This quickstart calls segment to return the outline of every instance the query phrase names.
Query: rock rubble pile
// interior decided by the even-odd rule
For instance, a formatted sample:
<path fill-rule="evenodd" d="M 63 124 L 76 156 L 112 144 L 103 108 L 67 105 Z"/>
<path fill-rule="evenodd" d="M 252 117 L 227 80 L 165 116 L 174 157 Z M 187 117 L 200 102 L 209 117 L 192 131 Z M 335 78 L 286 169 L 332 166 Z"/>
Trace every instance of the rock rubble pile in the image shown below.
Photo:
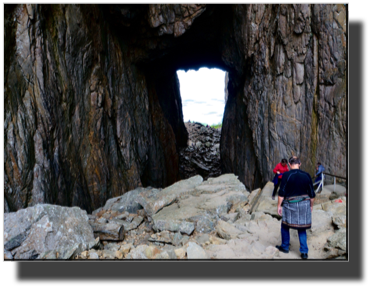
<path fill-rule="evenodd" d="M 179 163 L 180 167 L 179 171 L 181 179 L 186 179 L 198 175 L 202 176 L 206 180 L 210 177 L 216 177 L 221 175 L 220 145 L 221 129 L 216 129 L 211 127 L 207 127 L 199 123 L 195 122 L 196 123 L 187 122 L 185 125 L 189 135 L 188 146 L 179 150 Z"/>
<path fill-rule="evenodd" d="M 4 259 L 145 259 L 300 259 L 298 238 L 295 230 L 291 232 L 291 246 L 289 254 L 283 254 L 274 247 L 280 243 L 280 220 L 272 208 L 277 202 L 272 200 L 270 194 L 274 185 L 269 181 L 263 189 L 256 189 L 250 193 L 234 174 L 226 174 L 205 181 L 199 175 L 178 182 L 164 189 L 140 188 L 130 191 L 121 196 L 108 200 L 104 206 L 89 214 L 77 207 L 64 207 L 52 205 L 38 205 L 15 212 L 5 214 L 4 229 Z M 314 259 L 346 258 L 346 201 L 344 196 L 337 200 L 319 199 L 313 210 L 313 226 L 308 232 L 309 258 Z"/>

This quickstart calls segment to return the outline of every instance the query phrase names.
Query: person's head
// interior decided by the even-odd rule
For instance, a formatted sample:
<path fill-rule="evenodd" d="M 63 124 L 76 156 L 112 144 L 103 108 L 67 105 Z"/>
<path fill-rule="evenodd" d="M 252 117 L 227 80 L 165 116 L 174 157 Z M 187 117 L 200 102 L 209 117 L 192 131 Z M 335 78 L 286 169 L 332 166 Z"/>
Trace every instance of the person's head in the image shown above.
<path fill-rule="evenodd" d="M 316 164 L 319 166 L 322 164 L 319 162 Z"/>
<path fill-rule="evenodd" d="M 301 165 L 300 159 L 298 157 L 294 156 L 292 156 L 289 160 L 289 165 L 291 169 L 299 169 L 299 168 Z"/>
<path fill-rule="evenodd" d="M 282 159 L 281 161 L 281 165 L 284 166 L 286 166 L 288 162 L 287 159 Z"/>

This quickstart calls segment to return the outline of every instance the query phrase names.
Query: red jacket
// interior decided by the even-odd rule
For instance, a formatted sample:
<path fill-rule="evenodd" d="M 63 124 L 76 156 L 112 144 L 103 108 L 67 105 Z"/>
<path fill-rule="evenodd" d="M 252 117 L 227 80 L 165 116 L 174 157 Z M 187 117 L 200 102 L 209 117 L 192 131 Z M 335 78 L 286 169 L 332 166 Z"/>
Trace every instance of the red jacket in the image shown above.
<path fill-rule="evenodd" d="M 281 163 L 278 163 L 274 169 L 273 171 L 276 175 L 278 170 L 281 174 L 282 174 L 288 171 L 289 171 L 288 166 L 286 165 L 284 166 L 283 167 Z M 281 175 L 277 178 L 281 179 L 282 177 L 282 175 Z"/>

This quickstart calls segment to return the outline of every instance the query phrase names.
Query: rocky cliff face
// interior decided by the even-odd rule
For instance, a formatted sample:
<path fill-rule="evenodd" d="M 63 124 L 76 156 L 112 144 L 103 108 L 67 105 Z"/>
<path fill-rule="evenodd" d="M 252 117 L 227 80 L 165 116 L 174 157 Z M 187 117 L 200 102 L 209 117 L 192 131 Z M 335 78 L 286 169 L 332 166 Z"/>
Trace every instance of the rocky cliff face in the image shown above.
<path fill-rule="evenodd" d="M 206 66 L 222 68 L 228 72 L 228 95 L 221 139 L 222 172 L 234 172 L 250 191 L 271 177 L 271 169 L 281 158 L 296 154 L 300 156 L 305 170 L 311 171 L 319 159 L 330 172 L 346 175 L 346 8 L 342 5 L 101 5 L 21 5 L 5 5 L 4 144 L 5 212 L 41 203 L 75 206 L 91 211 L 104 205 L 108 198 L 120 195 L 139 186 L 166 187 L 179 179 L 178 150 L 186 144 L 188 135 L 183 122 L 181 101 L 176 70 Z"/>

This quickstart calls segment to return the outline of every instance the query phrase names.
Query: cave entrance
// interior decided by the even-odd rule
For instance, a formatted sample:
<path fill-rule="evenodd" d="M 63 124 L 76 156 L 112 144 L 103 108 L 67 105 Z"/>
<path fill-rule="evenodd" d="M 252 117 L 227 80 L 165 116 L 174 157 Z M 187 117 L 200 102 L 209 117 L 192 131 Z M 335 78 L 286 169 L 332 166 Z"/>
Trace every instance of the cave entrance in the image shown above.
<path fill-rule="evenodd" d="M 226 86 L 228 79 L 228 75 L 225 71 L 215 68 L 201 68 L 198 70 L 178 70 L 177 75 L 179 80 L 182 103 L 182 108 L 184 123 L 189 136 L 185 147 L 180 148 L 179 153 L 179 175 L 182 180 L 196 175 L 200 175 L 205 179 L 221 175 L 220 142 L 222 123 L 227 96 L 227 90 Z"/>

